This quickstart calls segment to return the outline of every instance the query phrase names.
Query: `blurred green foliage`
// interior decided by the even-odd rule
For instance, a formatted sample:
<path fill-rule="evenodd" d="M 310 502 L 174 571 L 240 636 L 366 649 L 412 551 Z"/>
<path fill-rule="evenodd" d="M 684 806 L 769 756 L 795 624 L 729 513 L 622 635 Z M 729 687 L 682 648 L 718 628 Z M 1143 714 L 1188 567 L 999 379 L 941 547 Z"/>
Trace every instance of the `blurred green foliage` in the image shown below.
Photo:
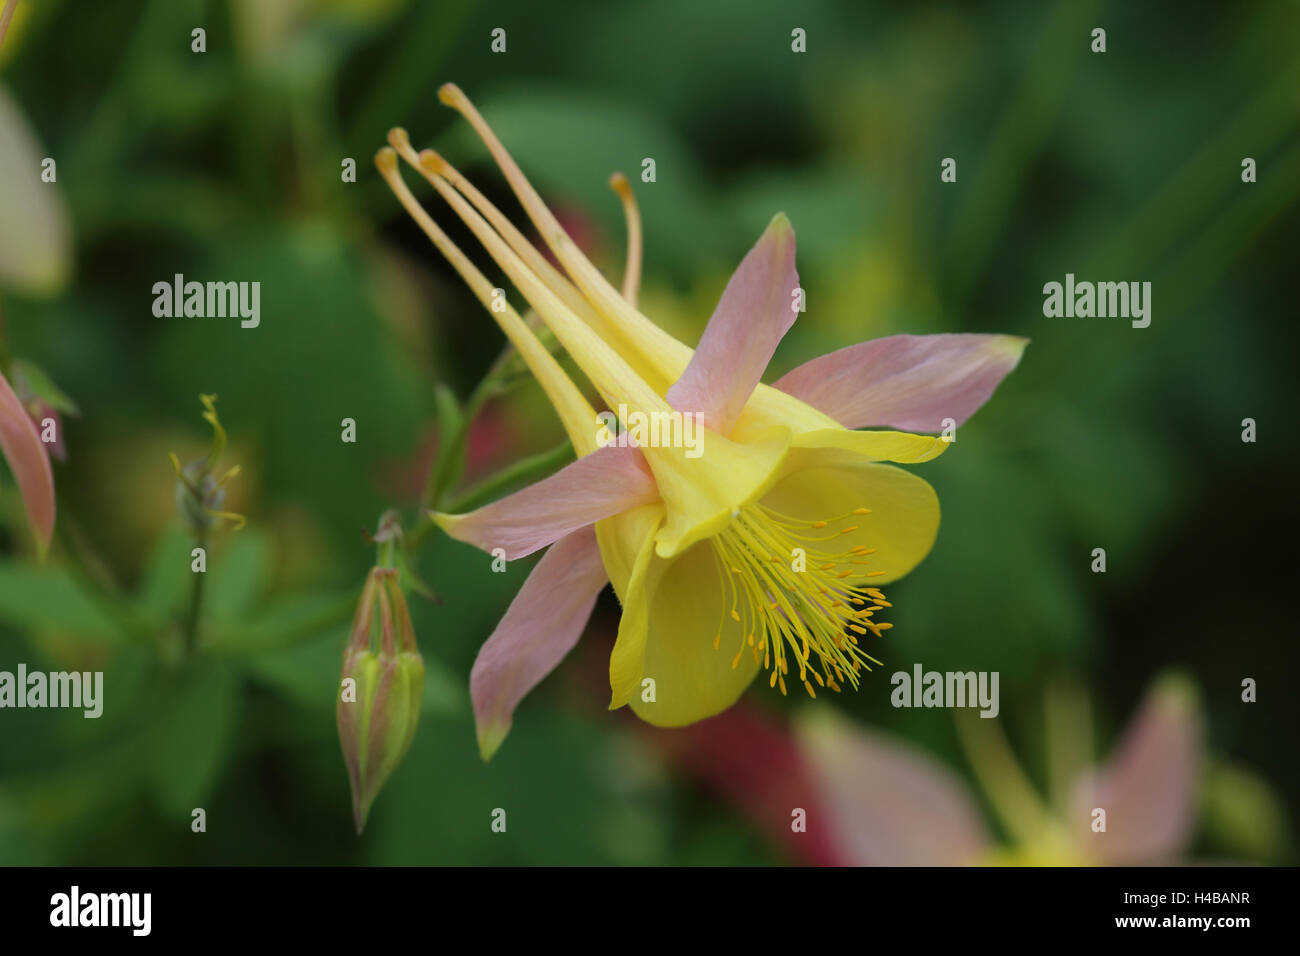
<path fill-rule="evenodd" d="M 1300 159 L 1296 106 L 1300 12 L 1293 3 L 887 5 L 843 2 L 561 3 L 369 0 L 124 0 L 110 4 L 32 0 L 4 46 L 0 75 L 57 172 L 75 246 L 66 284 L 52 295 L 0 288 L 7 353 L 35 361 L 81 408 L 66 424 L 67 463 L 56 466 L 62 546 L 44 567 L 34 564 L 10 481 L 0 492 L 0 665 L 105 670 L 105 716 L 32 710 L 0 712 L 0 863 L 766 863 L 783 859 L 741 816 L 684 777 L 621 716 L 605 713 L 601 676 L 617 610 L 608 594 L 578 652 L 522 706 L 503 752 L 487 767 L 478 761 L 466 688 L 470 663 L 527 570 L 495 574 L 467 547 L 431 535 L 417 569 L 443 601 L 412 603 L 428 674 L 423 722 L 409 757 L 378 801 L 364 839 L 354 839 L 332 705 L 350 611 L 374 552 L 361 533 L 390 505 L 413 512 L 436 438 L 435 381 L 466 395 L 501 350 L 500 335 L 373 174 L 370 158 L 392 124 L 444 152 L 507 209 L 513 207 L 485 152 L 434 95 L 443 80 L 460 83 L 602 268 L 620 272 L 624 232 L 606 177 L 655 157 L 658 182 L 637 185 L 646 231 L 645 312 L 693 343 L 733 267 L 778 208 L 794 221 L 808 308 L 776 357 L 774 375 L 826 350 L 896 332 L 1001 331 L 1033 338 L 1023 363 L 942 459 L 923 467 L 945 510 L 935 552 L 900 586 L 882 673 L 839 705 L 967 772 L 947 713 L 890 709 L 887 673 L 899 668 L 1000 670 L 1004 718 L 1024 754 L 1042 753 L 1042 686 L 1064 674 L 1090 687 L 1107 742 L 1154 674 L 1175 665 L 1203 688 L 1213 756 L 1233 761 L 1208 781 L 1197 853 L 1267 862 L 1295 860 L 1285 832 L 1300 798 L 1293 740 L 1299 705 L 1278 679 L 1299 666 L 1289 605 L 1293 561 L 1279 545 L 1294 538 L 1295 255 Z M 229 503 L 251 527 L 214 537 L 198 658 L 162 653 L 187 601 L 189 542 L 173 516 L 168 450 L 202 453 L 197 394 L 217 392 L 240 475 Z M 471 480 L 563 438 L 533 388 L 491 403 L 470 441 Z M 1152 324 L 1043 318 L 1041 286 L 1066 274 L 1154 283 Z M 174 276 L 262 282 L 262 323 L 153 317 L 150 288 Z M 509 841 L 489 831 L 492 808 L 509 808 Z M 207 809 L 209 835 L 190 834 L 190 809 Z M 1260 680 L 1259 703 L 1240 703 L 1241 678 Z M 939 183 L 939 159 L 958 159 L 958 183 Z M 1108 52 L 1087 52 L 1094 25 L 1107 27 Z M 489 53 L 490 30 L 507 28 L 508 53 Z M 808 31 L 808 54 L 789 52 L 793 26 Z M 1258 160 L 1259 182 L 1240 182 L 1243 156 Z M 343 417 L 358 422 L 357 444 L 338 441 Z M 1108 551 L 1107 574 L 1088 571 L 1094 547 Z M 1258 443 L 1240 442 L 1244 417 L 1259 421 Z M 190 52 L 192 28 L 207 30 L 207 53 Z M 346 157 L 357 160 L 358 183 L 339 180 Z"/>

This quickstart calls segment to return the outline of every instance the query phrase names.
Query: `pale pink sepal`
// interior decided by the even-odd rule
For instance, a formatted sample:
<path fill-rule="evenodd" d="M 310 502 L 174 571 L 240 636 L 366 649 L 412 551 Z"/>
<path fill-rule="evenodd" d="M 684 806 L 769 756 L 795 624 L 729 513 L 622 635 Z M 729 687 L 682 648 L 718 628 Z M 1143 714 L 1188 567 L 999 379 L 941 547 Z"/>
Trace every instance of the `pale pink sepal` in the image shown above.
<path fill-rule="evenodd" d="M 795 239 L 792 227 L 784 214 L 778 214 L 732 275 L 686 370 L 665 396 L 671 405 L 680 412 L 702 412 L 705 425 L 719 434 L 727 435 L 760 379 L 781 340 L 795 320 L 797 304 L 793 294 L 799 283 L 795 265 Z"/>
<path fill-rule="evenodd" d="M 580 638 L 596 600 L 607 579 L 593 528 L 582 528 L 552 545 L 534 568 L 491 637 L 482 645 L 471 672 L 470 685 L 480 750 L 484 761 L 491 758 L 509 731 L 514 710 L 521 700 L 558 665 Z"/>
<path fill-rule="evenodd" d="M 933 335 L 895 335 L 850 346 L 810 360 L 776 381 L 775 387 L 815 407 L 848 428 L 885 427 L 924 433 L 943 431 L 945 418 L 960 426 L 991 396 L 996 387 L 1016 366 L 1029 340 L 1020 337 L 994 334 L 937 334 Z"/>
<path fill-rule="evenodd" d="M 888 866 L 963 866 L 977 861 L 993 846 L 972 793 L 955 773 L 922 753 L 888 739 L 827 710 L 807 713 L 796 728 L 816 774 L 838 844 L 847 861 L 855 865 Z"/>
<path fill-rule="evenodd" d="M 585 526 L 632 508 L 658 500 L 657 486 L 638 448 L 609 445 L 576 461 L 553 475 L 489 505 L 463 515 L 433 513 L 433 519 L 451 536 L 490 553 L 501 548 L 507 561 L 526 556 Z"/>
<path fill-rule="evenodd" d="M 53 480 L 48 454 L 34 423 L 4 376 L 0 374 L 0 449 L 8 463 L 22 495 L 28 519 L 36 538 L 39 556 L 43 559 L 51 541 L 55 520 L 56 507 Z"/>
<path fill-rule="evenodd" d="M 1182 853 L 1191 835 L 1197 806 L 1197 788 L 1203 744 L 1199 705 L 1194 688 L 1183 678 L 1167 677 L 1148 696 L 1106 765 L 1079 781 L 1072 799 L 1072 831 L 1085 854 L 1108 865 L 1128 865 L 1172 862 Z M 1105 810 L 1105 830 L 1099 830 L 1097 810 Z"/>

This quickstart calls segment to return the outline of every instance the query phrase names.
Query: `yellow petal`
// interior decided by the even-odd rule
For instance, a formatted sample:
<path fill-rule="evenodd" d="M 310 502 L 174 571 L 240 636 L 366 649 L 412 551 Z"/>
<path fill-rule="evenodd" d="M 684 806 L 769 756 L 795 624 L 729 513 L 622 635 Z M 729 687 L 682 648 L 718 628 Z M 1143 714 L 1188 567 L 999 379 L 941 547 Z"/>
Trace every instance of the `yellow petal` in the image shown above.
<path fill-rule="evenodd" d="M 657 482 L 660 495 L 667 509 L 667 519 L 658 537 L 658 554 L 663 559 L 680 554 L 692 545 L 721 531 L 733 517 L 737 509 L 761 496 L 780 476 L 780 468 L 790 442 L 790 429 L 774 428 L 747 445 L 735 443 L 711 431 L 704 431 L 698 458 L 688 458 L 684 448 L 647 448 L 643 451 Z"/>
<path fill-rule="evenodd" d="M 941 514 L 935 490 L 924 480 L 893 466 L 848 458 L 840 451 L 832 449 L 795 452 L 804 466 L 783 479 L 762 499 L 765 506 L 794 518 L 813 521 L 850 513 L 859 508 L 871 509 L 868 514 L 854 518 L 855 530 L 842 536 L 836 543 L 846 552 L 858 546 L 874 550 L 859 567 L 872 576 L 861 579 L 860 586 L 879 586 L 897 580 L 912 570 L 930 550 L 936 538 Z"/>
<path fill-rule="evenodd" d="M 612 585 L 621 602 L 626 603 L 630 582 L 638 556 L 649 541 L 653 547 L 654 537 L 664 518 L 665 509 L 661 502 L 635 508 L 596 523 L 595 528 L 603 562 Z"/>
<path fill-rule="evenodd" d="M 610 660 L 612 709 L 629 703 L 644 720 L 662 726 L 679 726 L 714 715 L 734 703 L 760 667 L 751 654 L 712 646 L 725 614 L 723 589 L 708 540 L 701 540 L 673 555 L 662 556 L 664 531 L 657 529 L 665 516 L 658 506 L 648 506 L 600 523 L 597 529 L 607 569 L 624 606 L 618 638 Z M 859 546 L 868 553 L 854 569 L 865 576 L 855 586 L 886 585 L 911 571 L 933 547 L 939 524 L 938 499 L 928 482 L 900 469 L 868 460 L 859 451 L 830 447 L 792 450 L 771 488 L 761 495 L 763 505 L 793 518 L 812 522 L 868 509 L 836 543 L 846 552 Z M 645 678 L 654 679 L 654 701 L 645 700 Z"/>
<path fill-rule="evenodd" d="M 667 509 L 667 517 L 657 541 L 657 554 L 664 559 L 680 554 L 694 544 L 721 531 L 733 517 L 736 509 L 762 498 L 783 477 L 815 464 L 824 465 L 833 460 L 852 466 L 871 461 L 925 462 L 944 452 L 949 443 L 940 438 L 895 431 L 852 431 L 836 426 L 803 431 L 778 426 L 748 435 L 746 444 L 732 441 L 706 430 L 699 459 L 686 459 L 682 449 L 652 448 L 643 449 Z M 821 519 L 855 507 L 813 516 Z"/>
<path fill-rule="evenodd" d="M 951 443 L 940 437 L 885 430 L 853 431 L 837 427 L 800 432 L 793 437 L 791 444 L 793 448 L 819 449 L 839 449 L 870 460 L 906 463 L 919 463 L 931 460 L 944 452 Z"/>
<path fill-rule="evenodd" d="M 624 706 L 640 691 L 650 614 L 650 602 L 646 599 L 647 589 L 653 590 L 665 566 L 665 562 L 653 563 L 655 533 L 663 519 L 663 511 L 652 511 L 653 506 L 646 506 L 643 515 L 632 517 L 627 513 L 597 524 L 597 538 L 606 567 L 622 605 L 618 634 L 610 659 L 611 710 Z M 644 537 L 634 538 L 637 532 L 644 532 Z"/>
<path fill-rule="evenodd" d="M 761 667 L 749 647 L 736 645 L 734 639 L 715 650 L 714 638 L 725 611 L 711 544 L 702 541 L 675 559 L 665 560 L 648 553 L 643 574 L 634 580 L 615 651 L 630 665 L 639 654 L 640 668 L 628 668 L 614 705 L 626 701 L 643 720 L 660 727 L 682 726 L 716 715 L 735 703 Z"/>

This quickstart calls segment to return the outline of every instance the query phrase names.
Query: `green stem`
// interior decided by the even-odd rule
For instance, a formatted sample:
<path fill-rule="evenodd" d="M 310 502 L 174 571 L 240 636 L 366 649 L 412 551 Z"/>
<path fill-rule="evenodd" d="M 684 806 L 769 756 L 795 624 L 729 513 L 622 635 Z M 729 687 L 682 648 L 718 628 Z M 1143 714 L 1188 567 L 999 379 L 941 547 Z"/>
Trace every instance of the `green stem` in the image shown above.
<path fill-rule="evenodd" d="M 404 537 L 406 555 L 414 555 L 434 528 L 427 512 L 439 509 L 447 495 L 459 480 L 465 464 L 465 452 L 469 431 L 475 419 L 487 401 L 508 391 L 520 378 L 511 371 L 511 362 L 517 355 L 512 345 L 507 345 L 482 378 L 462 408 L 447 407 L 439 412 L 446 433 L 440 437 L 438 454 L 421 498 L 415 529 Z M 470 490 L 451 506 L 452 511 L 467 510 L 467 502 L 485 501 L 497 491 L 544 468 L 549 471 L 563 462 L 571 450 L 567 444 L 518 463 Z M 540 325 L 531 309 L 523 318 L 531 328 Z M 439 394 L 439 404 L 454 401 L 446 391 Z M 542 328 L 538 333 L 544 344 L 549 339 Z M 559 344 L 552 339 L 546 347 L 555 348 Z"/>
<path fill-rule="evenodd" d="M 420 500 L 417 517 L 417 526 L 406 538 L 406 552 L 413 555 L 423 543 L 434 526 L 427 516 L 429 510 L 436 509 L 449 489 L 460 477 L 455 463 L 461 462 L 473 421 L 485 403 L 502 389 L 499 374 L 514 350 L 508 345 L 493 363 L 456 416 L 454 426 L 440 436 L 438 453 Z M 440 414 L 441 419 L 445 424 L 451 416 Z"/>
<path fill-rule="evenodd" d="M 468 433 L 474 418 L 487 399 L 489 392 L 487 385 L 489 379 L 485 378 L 476 388 L 462 409 L 454 408 L 454 400 L 446 390 L 439 394 L 440 411 L 438 416 L 443 425 L 437 458 L 432 468 L 420 501 L 420 511 L 424 512 L 438 506 L 449 487 L 458 479 L 458 463 L 462 461 L 468 439 Z"/>
<path fill-rule="evenodd" d="M 204 592 L 204 582 L 206 578 L 206 564 L 203 572 L 194 572 L 190 601 L 186 616 L 184 635 L 184 645 L 187 656 L 192 656 L 197 646 L 200 615 Z M 206 561 L 206 534 L 200 534 L 197 540 L 197 547 L 205 549 L 205 563 Z"/>
<path fill-rule="evenodd" d="M 1023 844 L 1031 844 L 1052 829 L 1052 818 L 1035 791 L 996 720 L 988 721 L 959 713 L 953 717 L 959 741 L 987 798 L 1013 838 Z"/>

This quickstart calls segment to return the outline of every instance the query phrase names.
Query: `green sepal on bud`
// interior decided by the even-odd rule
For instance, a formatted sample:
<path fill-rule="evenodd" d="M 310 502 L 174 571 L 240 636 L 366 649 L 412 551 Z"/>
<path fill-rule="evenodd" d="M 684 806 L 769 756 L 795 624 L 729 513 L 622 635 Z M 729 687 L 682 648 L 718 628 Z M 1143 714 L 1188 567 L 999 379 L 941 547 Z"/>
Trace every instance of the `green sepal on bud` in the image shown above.
<path fill-rule="evenodd" d="M 416 644 L 409 614 L 396 569 L 375 567 L 367 578 L 354 620 L 351 639 L 344 651 L 337 718 L 340 741 L 349 777 L 357 834 L 362 833 L 372 802 L 407 753 L 415 734 L 420 714 L 425 668 Z"/>

